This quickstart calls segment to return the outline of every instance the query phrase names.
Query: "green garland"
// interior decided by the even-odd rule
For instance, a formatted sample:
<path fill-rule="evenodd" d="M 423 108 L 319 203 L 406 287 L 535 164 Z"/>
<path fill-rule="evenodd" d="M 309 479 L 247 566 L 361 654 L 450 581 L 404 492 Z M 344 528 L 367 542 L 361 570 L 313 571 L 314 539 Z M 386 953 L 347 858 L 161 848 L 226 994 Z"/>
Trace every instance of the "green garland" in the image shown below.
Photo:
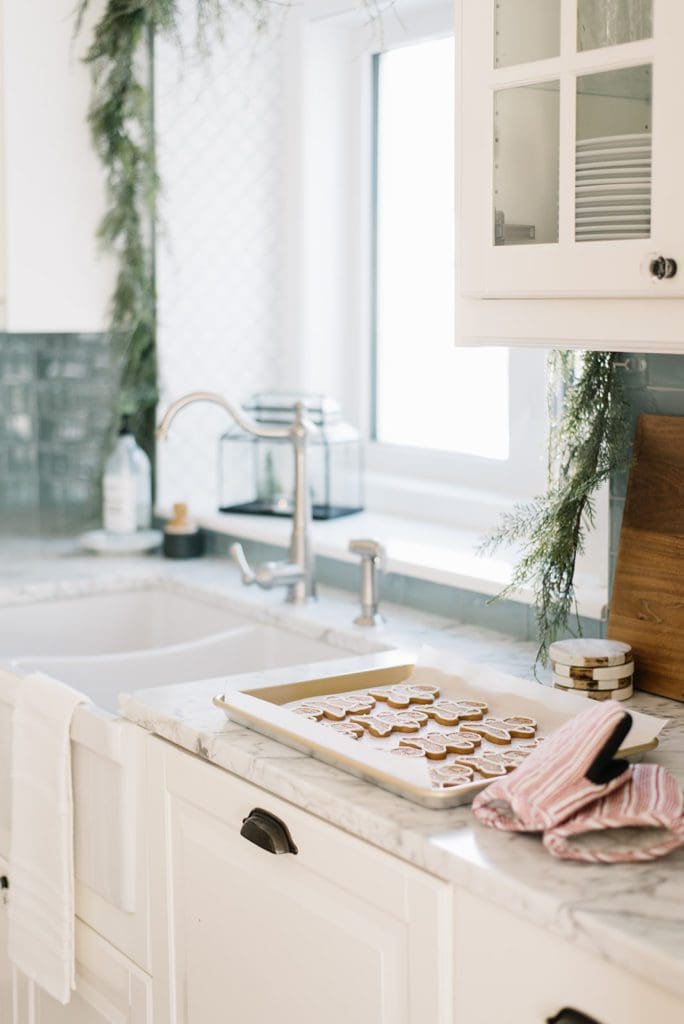
<path fill-rule="evenodd" d="M 551 377 L 549 387 L 551 426 L 549 445 L 549 481 L 546 493 L 528 503 L 516 505 L 484 543 L 481 550 L 488 553 L 503 544 L 522 544 L 522 556 L 515 569 L 511 582 L 497 597 L 505 597 L 524 586 L 532 587 L 535 599 L 539 646 L 537 659 L 547 664 L 549 646 L 560 633 L 569 629 L 571 615 L 576 605 L 574 580 L 577 556 L 584 550 L 586 531 L 594 522 L 593 494 L 614 472 L 628 463 L 630 437 L 628 411 L 613 353 L 589 352 L 578 358 L 576 353 L 556 352 L 550 358 Z M 555 415 L 555 406 L 560 392 L 561 414 Z M 576 632 L 580 632 L 579 616 L 576 615 Z"/>
<path fill-rule="evenodd" d="M 95 147 L 105 169 L 108 207 L 99 227 L 99 239 L 118 259 L 118 272 L 111 304 L 111 331 L 118 350 L 121 379 L 117 414 L 129 413 L 138 440 L 152 452 L 157 397 L 156 302 L 154 267 L 154 240 L 160 182 L 155 163 L 152 78 L 152 49 L 154 37 L 160 33 L 180 38 L 179 0 L 107 0 L 105 10 L 94 28 L 92 41 L 84 58 L 92 70 L 93 92 L 88 118 Z M 196 0 L 199 48 L 206 50 L 212 28 L 220 38 L 224 16 L 229 9 L 252 12 L 258 27 L 264 24 L 270 0 Z M 80 30 L 91 0 L 78 0 L 76 31 Z"/>

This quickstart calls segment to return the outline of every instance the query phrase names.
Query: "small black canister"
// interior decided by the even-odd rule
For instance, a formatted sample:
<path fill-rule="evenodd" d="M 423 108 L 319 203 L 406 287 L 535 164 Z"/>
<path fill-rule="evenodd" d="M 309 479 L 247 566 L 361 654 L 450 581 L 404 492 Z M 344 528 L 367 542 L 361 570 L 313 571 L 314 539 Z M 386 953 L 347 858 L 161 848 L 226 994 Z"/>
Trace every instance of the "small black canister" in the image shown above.
<path fill-rule="evenodd" d="M 164 526 L 163 551 L 164 556 L 168 558 L 183 559 L 199 557 L 203 552 L 203 539 L 198 526 L 194 521 L 188 518 L 188 511 L 185 503 L 178 503 L 173 505 L 173 518 Z"/>

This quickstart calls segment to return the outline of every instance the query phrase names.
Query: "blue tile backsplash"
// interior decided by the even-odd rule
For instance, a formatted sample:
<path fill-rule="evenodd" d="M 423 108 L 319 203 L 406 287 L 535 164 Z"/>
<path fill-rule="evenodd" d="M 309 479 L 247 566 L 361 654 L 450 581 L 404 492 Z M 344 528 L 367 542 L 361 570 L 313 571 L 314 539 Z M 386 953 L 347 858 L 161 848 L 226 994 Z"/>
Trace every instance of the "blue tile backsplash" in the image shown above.
<path fill-rule="evenodd" d="M 117 391 L 117 377 L 108 338 L 103 335 L 23 335 L 1 334 L 0 339 L 0 533 L 23 535 L 71 534 L 100 523 L 100 477 Z"/>

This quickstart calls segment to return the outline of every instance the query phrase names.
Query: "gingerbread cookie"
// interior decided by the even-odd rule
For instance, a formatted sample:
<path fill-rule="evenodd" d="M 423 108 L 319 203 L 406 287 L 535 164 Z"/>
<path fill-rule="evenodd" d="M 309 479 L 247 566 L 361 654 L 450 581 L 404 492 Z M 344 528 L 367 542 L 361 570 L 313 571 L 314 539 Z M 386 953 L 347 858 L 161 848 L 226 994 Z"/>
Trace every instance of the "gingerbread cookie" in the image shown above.
<path fill-rule="evenodd" d="M 477 772 L 485 778 L 494 778 L 503 776 L 514 769 L 515 765 L 507 761 L 504 756 L 496 752 L 485 752 L 481 754 L 472 756 L 464 755 L 457 755 L 453 763 L 457 765 L 468 767 Z"/>
<path fill-rule="evenodd" d="M 531 752 L 523 749 L 514 747 L 509 750 L 498 752 L 494 755 L 497 759 L 501 759 L 507 765 L 517 767 L 528 757 Z"/>
<path fill-rule="evenodd" d="M 443 743 L 432 740 L 426 737 L 412 737 L 400 740 L 400 746 L 417 750 L 430 760 L 442 760 L 446 758 L 447 754 L 447 748 Z"/>
<path fill-rule="evenodd" d="M 423 757 L 424 755 L 423 751 L 415 747 L 401 746 L 390 750 L 390 753 L 394 755 L 412 758 L 413 757 Z"/>
<path fill-rule="evenodd" d="M 472 781 L 474 773 L 472 767 L 461 765 L 452 764 L 437 768 L 431 769 L 430 774 L 431 783 L 434 788 L 441 789 L 449 789 L 458 787 L 467 784 Z"/>
<path fill-rule="evenodd" d="M 538 726 L 536 720 L 525 716 L 512 716 L 500 719 L 493 717 L 488 717 L 484 719 L 485 724 L 495 725 L 496 727 L 505 728 L 513 738 L 533 738 L 536 732 Z"/>
<path fill-rule="evenodd" d="M 467 723 L 461 726 L 460 730 L 468 735 L 477 734 L 491 742 L 500 745 L 508 745 L 514 737 L 526 738 L 533 737 L 537 728 L 537 722 L 530 718 L 519 716 L 513 716 L 503 719 L 488 717 L 482 722 Z"/>
<path fill-rule="evenodd" d="M 395 731 L 402 732 L 417 732 L 427 721 L 427 716 L 421 711 L 412 709 L 405 711 L 380 711 L 373 714 L 364 714 L 356 716 L 352 716 L 351 721 L 360 725 L 376 738 L 383 738 Z"/>
<path fill-rule="evenodd" d="M 385 702 L 391 707 L 401 709 L 408 708 L 410 704 L 431 704 L 438 697 L 440 692 L 438 687 L 428 685 L 405 683 L 388 687 L 370 690 L 369 693 L 375 700 Z"/>
<path fill-rule="evenodd" d="M 347 695 L 343 696 L 322 697 L 307 701 L 292 710 L 297 714 L 302 715 L 313 720 L 319 720 L 325 718 L 341 722 L 348 714 L 366 714 L 375 706 L 375 701 L 372 697 L 364 695 L 355 696 Z"/>
<path fill-rule="evenodd" d="M 463 754 L 472 754 L 481 742 L 481 738 L 474 734 L 470 739 L 459 731 L 442 733 L 437 732 L 429 733 L 424 737 L 412 737 L 400 740 L 400 746 L 415 749 L 431 760 L 444 760 L 448 753 Z"/>
<path fill-rule="evenodd" d="M 506 745 L 510 743 L 512 738 L 510 734 L 507 730 L 483 723 L 469 723 L 460 727 L 461 734 L 471 739 L 475 734 L 497 745 Z"/>
<path fill-rule="evenodd" d="M 364 734 L 364 730 L 362 726 L 352 721 L 344 721 L 340 722 L 328 722 L 324 723 L 330 728 L 357 741 Z"/>
<path fill-rule="evenodd" d="M 456 725 L 460 721 L 481 720 L 488 709 L 486 702 L 466 700 L 452 700 L 444 699 L 435 701 L 431 706 L 425 709 L 426 713 L 440 724 L 448 726 Z"/>

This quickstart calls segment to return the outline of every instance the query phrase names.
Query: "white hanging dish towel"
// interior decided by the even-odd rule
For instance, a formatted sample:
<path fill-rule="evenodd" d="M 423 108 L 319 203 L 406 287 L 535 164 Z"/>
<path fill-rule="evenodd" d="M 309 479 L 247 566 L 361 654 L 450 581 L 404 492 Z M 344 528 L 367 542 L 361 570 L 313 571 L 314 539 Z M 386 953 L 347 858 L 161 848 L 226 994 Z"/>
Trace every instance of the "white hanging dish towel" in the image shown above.
<path fill-rule="evenodd" d="M 11 784 L 12 806 L 10 851 L 9 954 L 13 964 L 60 1003 L 68 1004 L 75 981 L 74 924 L 74 841 L 70 733 L 72 717 L 77 705 L 91 702 L 84 695 L 42 674 L 35 674 L 25 678 L 17 690 L 12 722 L 12 755 Z"/>

